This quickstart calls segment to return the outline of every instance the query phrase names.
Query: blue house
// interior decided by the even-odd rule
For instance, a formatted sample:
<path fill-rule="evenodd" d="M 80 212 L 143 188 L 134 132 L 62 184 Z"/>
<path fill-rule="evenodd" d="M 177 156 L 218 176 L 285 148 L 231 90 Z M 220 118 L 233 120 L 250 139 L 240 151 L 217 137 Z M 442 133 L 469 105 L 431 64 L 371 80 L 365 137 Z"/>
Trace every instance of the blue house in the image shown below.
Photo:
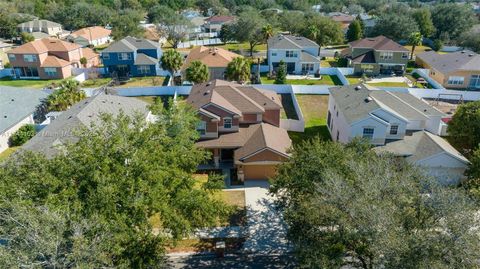
<path fill-rule="evenodd" d="M 113 43 L 108 47 L 102 51 L 101 56 L 106 73 L 120 78 L 129 77 L 156 76 L 160 67 L 160 59 L 162 55 L 162 51 L 159 44 L 146 39 L 138 39 L 130 36 Z"/>

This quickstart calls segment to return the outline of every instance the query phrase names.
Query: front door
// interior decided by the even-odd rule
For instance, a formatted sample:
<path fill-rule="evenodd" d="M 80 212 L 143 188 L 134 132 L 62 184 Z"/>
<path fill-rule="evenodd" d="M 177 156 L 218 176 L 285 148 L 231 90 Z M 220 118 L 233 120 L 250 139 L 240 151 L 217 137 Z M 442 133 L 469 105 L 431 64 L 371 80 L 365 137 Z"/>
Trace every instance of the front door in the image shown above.
<path fill-rule="evenodd" d="M 220 158 L 222 162 L 229 162 L 233 161 L 234 150 L 232 149 L 221 149 L 221 158 Z"/>
<path fill-rule="evenodd" d="M 290 62 L 288 62 L 287 65 L 287 73 L 289 74 L 291 74 L 295 73 L 295 65 L 297 64 Z"/>
<path fill-rule="evenodd" d="M 117 65 L 117 71 L 118 77 L 125 77 L 129 76 L 130 70 L 129 66 L 127 65 Z"/>

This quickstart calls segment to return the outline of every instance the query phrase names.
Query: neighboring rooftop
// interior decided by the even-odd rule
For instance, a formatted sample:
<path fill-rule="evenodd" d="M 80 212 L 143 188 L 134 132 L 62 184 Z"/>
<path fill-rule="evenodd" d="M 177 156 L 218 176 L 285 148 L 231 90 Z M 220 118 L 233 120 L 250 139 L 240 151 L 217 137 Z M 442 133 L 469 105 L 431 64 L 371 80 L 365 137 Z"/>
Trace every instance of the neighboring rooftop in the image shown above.
<path fill-rule="evenodd" d="M 286 130 L 266 123 L 261 123 L 259 124 L 254 124 L 247 127 L 240 127 L 238 132 L 223 134 L 216 139 L 208 140 L 197 142 L 197 146 L 205 148 L 234 148 L 241 147 L 234 151 L 234 155 L 235 161 L 242 161 L 249 156 L 264 149 L 269 149 L 287 157 L 289 156 L 288 150 L 291 146 L 291 141 Z"/>
<path fill-rule="evenodd" d="M 398 92 L 392 92 L 381 90 L 365 84 L 358 84 L 332 88 L 329 90 L 331 95 L 334 99 L 338 108 L 344 114 L 346 121 L 350 124 L 366 118 L 375 110 L 380 108 L 395 113 L 400 117 L 407 120 L 422 120 L 426 119 L 430 116 L 446 116 L 445 114 L 431 106 L 425 102 L 408 93 Z"/>
<path fill-rule="evenodd" d="M 232 16 L 230 16 L 216 15 L 206 19 L 205 21 L 211 23 L 224 23 L 232 21 L 236 18 Z"/>
<path fill-rule="evenodd" d="M 206 105 L 213 103 L 214 104 L 228 110 L 233 113 L 239 115 L 246 113 L 262 113 L 266 110 L 274 110 L 281 109 L 281 101 L 275 92 L 266 90 L 261 90 L 251 86 L 244 86 L 236 83 L 219 80 L 215 80 L 210 82 L 194 85 L 187 100 L 188 103 L 199 109 Z"/>
<path fill-rule="evenodd" d="M 62 25 L 58 23 L 47 20 L 42 20 L 44 19 L 40 20 L 34 20 L 18 24 L 17 27 L 28 28 L 47 28 L 62 27 Z"/>
<path fill-rule="evenodd" d="M 444 54 L 439 54 L 433 51 L 428 51 L 418 54 L 416 57 L 420 59 L 436 70 L 445 74 L 456 71 L 461 70 L 476 71 L 480 71 L 480 55 L 472 51 L 466 50 Z"/>
<path fill-rule="evenodd" d="M 0 86 L 0 134 L 7 130 L 36 111 L 38 105 L 40 105 L 42 100 L 48 96 L 48 94 L 42 91 L 38 90 L 14 87 Z"/>
<path fill-rule="evenodd" d="M 92 26 L 94 27 L 89 27 L 83 28 L 71 33 L 70 35 L 75 38 L 80 37 L 82 37 L 90 41 L 110 36 L 111 32 L 111 30 L 105 28 L 100 26 Z"/>
<path fill-rule="evenodd" d="M 191 62 L 198 60 L 209 67 L 226 67 L 233 59 L 238 57 L 242 57 L 242 56 L 224 49 L 216 47 L 211 47 L 199 46 L 191 50 L 186 59 L 183 66 L 183 69 L 187 68 Z"/>
<path fill-rule="evenodd" d="M 89 127 L 93 124 L 98 124 L 101 120 L 100 115 L 106 113 L 111 114 L 114 116 L 118 116 L 122 110 L 126 115 L 133 115 L 137 112 L 147 115 L 148 111 L 147 106 L 148 104 L 136 98 L 131 98 L 112 95 L 99 94 L 81 101 L 74 105 L 68 110 L 61 114 L 46 127 L 30 140 L 22 147 L 25 150 L 29 150 L 43 153 L 48 157 L 52 157 L 59 152 L 59 146 L 65 145 L 65 143 L 72 142 L 76 140 L 74 131 L 78 128 L 83 127 Z"/>
<path fill-rule="evenodd" d="M 111 44 L 105 49 L 101 52 L 133 52 L 137 50 L 148 49 L 159 49 L 160 47 L 159 43 L 157 43 L 147 39 L 141 39 L 128 36 L 122 39 Z"/>
<path fill-rule="evenodd" d="M 377 36 L 377 37 L 370 38 L 372 37 L 362 39 L 349 43 L 351 48 L 370 48 L 376 50 L 396 51 L 405 52 L 409 52 L 409 50 L 392 40 L 384 36 Z"/>
<path fill-rule="evenodd" d="M 299 36 L 287 35 L 279 34 L 269 39 L 268 38 L 268 43 L 269 49 L 299 49 L 315 47 L 319 47 L 318 44 L 311 40 L 307 38 Z"/>
<path fill-rule="evenodd" d="M 80 48 L 80 46 L 76 44 L 68 42 L 63 41 L 55 38 L 45 38 L 26 43 L 7 52 L 9 53 L 16 54 L 27 54 L 25 53 L 39 54 L 44 53 L 49 51 L 60 52 L 65 52 L 74 50 Z"/>
<path fill-rule="evenodd" d="M 466 164 L 469 164 L 469 161 L 444 139 L 427 131 L 418 131 L 406 136 L 403 139 L 387 143 L 383 146 L 376 147 L 373 149 L 377 152 L 389 152 L 397 156 L 405 157 L 407 161 L 414 163 L 435 155 L 445 152 L 449 155 Z"/>

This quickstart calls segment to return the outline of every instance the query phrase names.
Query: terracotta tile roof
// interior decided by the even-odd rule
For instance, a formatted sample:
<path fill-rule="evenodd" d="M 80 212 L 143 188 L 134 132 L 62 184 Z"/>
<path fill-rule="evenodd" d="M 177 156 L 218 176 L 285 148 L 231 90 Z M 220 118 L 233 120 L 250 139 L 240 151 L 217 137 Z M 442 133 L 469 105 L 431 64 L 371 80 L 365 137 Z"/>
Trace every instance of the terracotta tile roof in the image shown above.
<path fill-rule="evenodd" d="M 242 56 L 224 49 L 215 47 L 210 47 L 200 46 L 191 50 L 187 57 L 183 66 L 183 69 L 186 69 L 190 64 L 192 62 L 196 60 L 200 61 L 209 67 L 226 67 L 233 59 L 238 57 L 242 57 Z"/>
<path fill-rule="evenodd" d="M 353 48 L 371 48 L 377 50 L 384 50 L 395 51 L 410 52 L 406 48 L 397 43 L 390 39 L 384 36 L 376 36 L 378 37 L 370 38 L 366 38 L 352 42 L 350 43 L 350 47 Z"/>
<path fill-rule="evenodd" d="M 44 38 L 42 39 L 33 41 L 20 46 L 8 52 L 10 53 L 17 54 L 39 54 L 51 51 L 63 52 L 78 49 L 81 47 L 76 44 L 68 42 L 53 38 Z"/>
<path fill-rule="evenodd" d="M 99 55 L 95 53 L 92 49 L 88 48 L 82 48 L 82 52 L 83 58 L 84 56 L 87 60 L 90 59 L 94 58 L 99 56 Z"/>
<path fill-rule="evenodd" d="M 62 67 L 70 65 L 71 63 L 55 56 L 47 56 L 45 60 L 41 63 L 40 67 Z"/>
<path fill-rule="evenodd" d="M 227 22 L 232 21 L 236 18 L 232 16 L 226 16 L 216 15 L 211 17 L 207 19 L 206 18 L 206 22 L 213 23 L 223 23 Z"/>
<path fill-rule="evenodd" d="M 98 39 L 107 37 L 111 34 L 111 30 L 105 28 L 100 26 L 92 26 L 94 27 L 89 27 L 83 28 L 71 33 L 71 36 L 75 38 L 78 37 L 82 37 L 90 41 Z"/>
<path fill-rule="evenodd" d="M 225 134 L 220 135 L 217 139 L 207 140 L 197 142 L 196 145 L 203 148 L 237 148 L 234 153 L 235 161 L 241 161 L 245 158 L 264 149 L 268 149 L 286 157 L 289 156 L 288 150 L 291 146 L 291 141 L 286 130 L 266 123 L 262 123 L 258 124 L 254 124 L 247 127 L 240 127 L 238 132 Z"/>
<path fill-rule="evenodd" d="M 238 115 L 246 113 L 262 113 L 266 110 L 275 110 L 281 108 L 281 103 L 276 94 L 267 90 L 260 90 L 250 86 L 244 86 L 236 83 L 219 80 L 215 80 L 207 83 L 198 84 L 193 86 L 187 101 L 191 105 L 198 109 L 210 104 L 214 104 L 220 107 L 222 107 Z"/>

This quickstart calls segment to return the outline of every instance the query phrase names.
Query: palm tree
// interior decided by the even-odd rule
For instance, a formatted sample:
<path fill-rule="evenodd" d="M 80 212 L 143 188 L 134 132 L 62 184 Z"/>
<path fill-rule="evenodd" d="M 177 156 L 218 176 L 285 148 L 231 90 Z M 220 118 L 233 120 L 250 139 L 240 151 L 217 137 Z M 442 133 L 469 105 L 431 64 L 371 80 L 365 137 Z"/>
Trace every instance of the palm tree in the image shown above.
<path fill-rule="evenodd" d="M 250 77 L 250 73 L 251 69 L 250 62 L 246 59 L 242 57 L 239 57 L 235 58 L 229 63 L 227 67 L 226 74 L 228 80 L 234 80 L 240 83 L 243 83 L 247 81 Z"/>
<path fill-rule="evenodd" d="M 308 38 L 309 38 L 315 41 L 317 40 L 318 35 L 319 31 L 318 29 L 315 25 L 311 25 L 307 27 Z"/>
<path fill-rule="evenodd" d="M 408 45 L 409 43 L 412 47 L 410 59 L 411 61 L 413 58 L 413 56 L 416 46 L 418 46 L 422 44 L 423 37 L 420 32 L 412 32 L 409 37 L 408 40 Z"/>
<path fill-rule="evenodd" d="M 207 66 L 201 62 L 197 60 L 198 61 L 192 61 L 186 70 L 186 78 L 187 80 L 196 84 L 208 81 L 209 77 L 209 70 Z"/>
<path fill-rule="evenodd" d="M 73 80 L 69 79 L 71 80 L 66 80 L 62 81 L 60 85 L 60 89 L 55 91 L 47 97 L 46 102 L 47 107 L 48 111 L 64 111 L 74 104 L 86 98 L 85 92 L 80 89 L 78 81 Z"/>
<path fill-rule="evenodd" d="M 265 42 L 267 46 L 267 59 L 268 57 L 268 52 L 269 50 L 268 41 L 272 36 L 273 38 L 274 32 L 273 27 L 269 24 L 267 24 L 262 27 L 262 34 Z M 257 67 L 260 68 L 260 66 Z M 257 71 L 259 71 L 258 69 Z"/>
<path fill-rule="evenodd" d="M 164 70 L 168 70 L 169 71 L 171 75 L 171 79 L 174 79 L 175 73 L 179 71 L 183 64 L 183 58 L 179 52 L 175 50 L 171 49 L 169 50 L 168 50 L 164 53 L 163 54 L 161 58 L 161 65 Z"/>

